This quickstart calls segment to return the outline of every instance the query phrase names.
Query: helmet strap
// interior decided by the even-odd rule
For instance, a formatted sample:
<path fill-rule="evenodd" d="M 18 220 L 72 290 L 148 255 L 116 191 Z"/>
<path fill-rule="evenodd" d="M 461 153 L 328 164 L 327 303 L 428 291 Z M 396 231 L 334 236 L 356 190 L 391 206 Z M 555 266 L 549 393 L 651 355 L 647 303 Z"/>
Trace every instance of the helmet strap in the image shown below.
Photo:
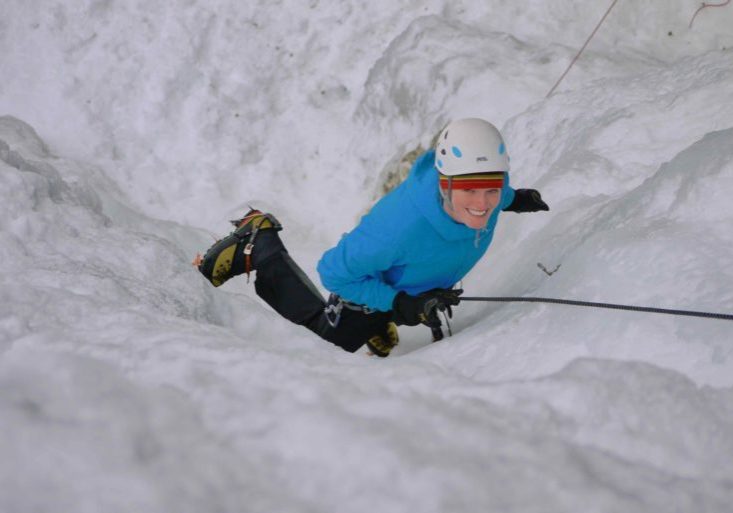
<path fill-rule="evenodd" d="M 448 185 L 447 190 L 442 189 L 444 188 L 439 187 L 439 191 L 440 195 L 443 200 L 444 204 L 451 210 L 453 210 L 452 198 L 453 182 L 453 177 L 447 177 Z"/>

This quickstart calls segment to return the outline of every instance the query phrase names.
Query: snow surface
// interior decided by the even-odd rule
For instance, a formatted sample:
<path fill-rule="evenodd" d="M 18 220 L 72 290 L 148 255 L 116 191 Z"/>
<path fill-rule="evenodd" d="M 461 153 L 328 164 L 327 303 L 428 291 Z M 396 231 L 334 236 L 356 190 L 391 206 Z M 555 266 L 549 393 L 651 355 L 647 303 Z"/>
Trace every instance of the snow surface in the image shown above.
<path fill-rule="evenodd" d="M 608 2 L 546 1 L 259 2 L 184 0 L 149 2 L 4 0 L 0 28 L 0 512 L 220 512 L 730 511 L 733 500 L 733 322 L 549 305 L 464 303 L 456 311 L 453 337 L 433 345 L 425 328 L 401 328 L 402 343 L 388 360 L 348 354 L 276 316 L 241 278 L 215 290 L 189 265 L 192 255 L 206 248 L 250 202 L 275 213 L 285 226 L 282 237 L 297 261 L 315 278 L 315 263 L 379 196 L 383 181 L 407 152 L 425 146 L 448 119 L 464 116 L 486 117 L 502 127 L 511 154 L 513 186 L 539 188 L 553 210 L 546 214 L 503 214 L 492 249 L 463 283 L 468 295 L 533 295 L 732 313 L 733 298 L 733 7 L 704 9 L 688 29 L 699 2 L 690 0 L 620 2 L 554 96 L 544 98 L 601 16 Z M 536 264 L 560 269 L 549 277 Z"/>

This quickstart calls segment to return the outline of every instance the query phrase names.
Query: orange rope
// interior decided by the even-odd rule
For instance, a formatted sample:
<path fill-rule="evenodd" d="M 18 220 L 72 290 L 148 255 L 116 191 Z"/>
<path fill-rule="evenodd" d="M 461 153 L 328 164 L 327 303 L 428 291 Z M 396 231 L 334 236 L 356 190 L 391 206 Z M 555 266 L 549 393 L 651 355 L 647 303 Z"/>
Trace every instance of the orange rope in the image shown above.
<path fill-rule="evenodd" d="M 598 24 L 577 54 L 568 67 L 552 88 L 547 94 L 546 98 L 549 98 L 567 74 L 583 52 L 590 41 L 594 36 L 598 30 L 617 2 L 619 0 L 613 0 L 610 6 Z"/>

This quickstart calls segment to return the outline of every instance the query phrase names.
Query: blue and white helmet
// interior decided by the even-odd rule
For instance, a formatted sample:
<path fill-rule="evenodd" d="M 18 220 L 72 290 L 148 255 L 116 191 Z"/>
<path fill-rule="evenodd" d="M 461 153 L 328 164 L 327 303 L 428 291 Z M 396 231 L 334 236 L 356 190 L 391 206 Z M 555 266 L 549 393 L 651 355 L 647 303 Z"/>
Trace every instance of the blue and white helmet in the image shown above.
<path fill-rule="evenodd" d="M 438 138 L 435 151 L 435 167 L 440 174 L 450 177 L 468 174 L 500 172 L 509 172 L 509 158 L 503 138 L 497 128 L 487 121 L 476 118 L 467 118 L 451 122 L 443 129 Z"/>

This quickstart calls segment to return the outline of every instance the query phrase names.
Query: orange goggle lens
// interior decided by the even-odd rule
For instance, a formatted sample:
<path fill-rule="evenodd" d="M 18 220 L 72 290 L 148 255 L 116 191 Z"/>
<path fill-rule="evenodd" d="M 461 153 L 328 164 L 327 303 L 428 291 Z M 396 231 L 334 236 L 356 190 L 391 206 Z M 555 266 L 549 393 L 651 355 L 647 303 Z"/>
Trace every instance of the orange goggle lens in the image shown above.
<path fill-rule="evenodd" d="M 502 188 L 505 180 L 505 172 L 491 172 L 489 173 L 480 173 L 454 176 L 450 177 L 441 174 L 439 177 L 440 187 L 445 190 L 449 189 L 449 184 L 454 189 L 485 189 Z"/>

